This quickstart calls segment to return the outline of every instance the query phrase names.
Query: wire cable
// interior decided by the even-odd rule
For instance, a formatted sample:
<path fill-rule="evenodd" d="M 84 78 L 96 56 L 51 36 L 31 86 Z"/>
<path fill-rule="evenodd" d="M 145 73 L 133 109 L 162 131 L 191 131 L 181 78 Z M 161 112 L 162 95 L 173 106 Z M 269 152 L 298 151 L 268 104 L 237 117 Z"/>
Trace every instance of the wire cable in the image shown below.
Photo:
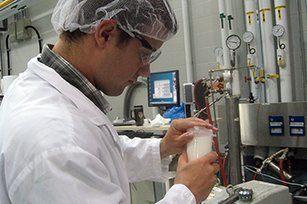
<path fill-rule="evenodd" d="M 10 56 L 9 41 L 9 37 L 11 36 L 7 35 L 6 40 L 6 44 L 7 58 L 8 73 L 9 76 L 11 73 L 10 60 Z"/>
<path fill-rule="evenodd" d="M 41 39 L 41 37 L 37 29 L 33 26 L 29 25 L 30 26 L 26 26 L 25 29 L 29 29 L 30 28 L 34 30 L 35 31 L 38 38 L 39 48 L 39 53 L 43 52 L 42 51 L 42 43 L 41 43 L 43 39 Z"/>
<path fill-rule="evenodd" d="M 257 167 L 256 170 L 252 170 L 250 167 L 252 166 L 248 167 L 247 165 L 244 165 L 244 169 L 245 168 L 253 173 L 263 175 L 261 176 L 265 176 L 277 181 L 283 183 L 283 181 L 272 176 L 265 174 L 264 174 L 260 172 L 256 172 L 258 171 Z M 286 184 L 296 186 L 304 187 L 306 185 L 301 184 L 288 182 L 284 181 Z M 255 168 L 254 166 L 253 168 Z"/>

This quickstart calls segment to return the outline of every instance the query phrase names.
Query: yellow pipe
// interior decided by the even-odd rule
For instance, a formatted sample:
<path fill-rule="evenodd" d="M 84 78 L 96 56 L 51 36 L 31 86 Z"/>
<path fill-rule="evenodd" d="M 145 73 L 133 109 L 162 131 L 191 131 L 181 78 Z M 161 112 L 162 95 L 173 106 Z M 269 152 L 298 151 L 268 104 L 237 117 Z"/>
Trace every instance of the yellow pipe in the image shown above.
<path fill-rule="evenodd" d="M 16 0 L 7 0 L 1 3 L 0 4 L 0 9 L 15 1 Z"/>
<path fill-rule="evenodd" d="M 262 78 L 263 77 L 264 69 L 261 69 L 261 72 L 260 77 Z"/>
<path fill-rule="evenodd" d="M 256 79 L 255 71 L 256 70 L 252 69 L 254 79 L 255 77 Z"/>

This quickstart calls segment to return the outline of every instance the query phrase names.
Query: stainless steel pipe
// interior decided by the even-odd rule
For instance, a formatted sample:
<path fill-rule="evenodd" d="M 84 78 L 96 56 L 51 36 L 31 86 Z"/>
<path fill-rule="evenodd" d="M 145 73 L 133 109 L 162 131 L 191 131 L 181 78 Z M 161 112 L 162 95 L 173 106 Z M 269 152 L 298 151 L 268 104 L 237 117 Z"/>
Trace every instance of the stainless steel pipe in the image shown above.
<path fill-rule="evenodd" d="M 230 174 L 229 175 L 229 183 L 233 185 L 238 185 L 236 184 L 242 183 L 242 179 L 241 158 L 241 142 L 239 112 L 239 97 L 237 96 L 233 96 L 229 97 L 226 97 L 226 120 L 227 124 L 228 140 L 229 152 L 228 161 Z"/>

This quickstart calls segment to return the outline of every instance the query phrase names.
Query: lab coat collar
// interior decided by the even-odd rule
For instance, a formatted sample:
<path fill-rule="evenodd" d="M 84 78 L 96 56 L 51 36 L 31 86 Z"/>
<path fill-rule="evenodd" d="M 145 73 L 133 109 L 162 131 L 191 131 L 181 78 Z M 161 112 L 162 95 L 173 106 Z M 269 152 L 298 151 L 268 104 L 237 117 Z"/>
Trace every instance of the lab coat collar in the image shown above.
<path fill-rule="evenodd" d="M 60 92 L 69 98 L 70 98 L 73 103 L 77 106 L 79 110 L 81 110 L 90 121 L 96 125 L 99 126 L 105 125 L 106 121 L 110 121 L 109 120 L 106 115 L 91 101 L 81 92 L 76 88 L 63 79 L 56 71 L 49 67 L 38 61 L 38 57 L 41 55 L 37 55 L 39 56 L 33 58 L 28 62 L 28 66 L 29 70 L 34 72 L 54 87 Z"/>

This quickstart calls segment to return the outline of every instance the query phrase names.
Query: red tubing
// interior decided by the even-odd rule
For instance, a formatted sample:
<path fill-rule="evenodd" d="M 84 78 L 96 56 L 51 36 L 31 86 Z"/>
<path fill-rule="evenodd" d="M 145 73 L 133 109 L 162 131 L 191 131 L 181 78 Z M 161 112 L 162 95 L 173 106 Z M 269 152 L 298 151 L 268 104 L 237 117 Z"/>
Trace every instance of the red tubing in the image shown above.
<path fill-rule="evenodd" d="M 280 159 L 279 164 L 280 168 L 280 172 L 281 180 L 283 181 L 283 185 L 286 186 L 285 179 L 283 171 L 283 165 L 284 159 Z"/>
<path fill-rule="evenodd" d="M 256 180 L 257 176 L 257 173 L 255 173 L 253 179 L 254 180 Z"/>
<path fill-rule="evenodd" d="M 226 187 L 228 186 L 228 182 L 225 174 L 225 170 L 221 157 L 219 150 L 218 143 L 216 137 L 213 137 L 213 139 L 215 146 L 216 151 L 218 155 L 218 159 L 220 166 L 221 171 L 223 179 L 224 186 Z M 208 116 L 209 122 L 212 126 L 213 124 L 210 111 L 209 103 L 207 97 L 206 99 L 206 108 Z"/>

